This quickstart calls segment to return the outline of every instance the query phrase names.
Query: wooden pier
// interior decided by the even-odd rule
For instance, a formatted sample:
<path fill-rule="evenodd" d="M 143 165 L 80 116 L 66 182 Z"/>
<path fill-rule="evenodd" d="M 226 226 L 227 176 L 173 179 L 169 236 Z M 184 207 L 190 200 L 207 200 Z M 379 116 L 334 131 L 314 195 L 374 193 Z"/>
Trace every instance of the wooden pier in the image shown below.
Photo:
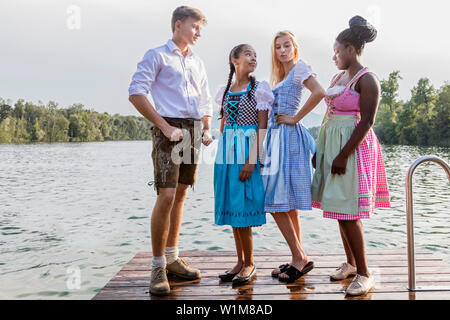
<path fill-rule="evenodd" d="M 407 249 L 385 250 L 368 248 L 367 254 L 369 267 L 376 277 L 376 288 L 364 297 L 345 297 L 345 290 L 351 282 L 352 278 L 341 281 L 331 281 L 328 275 L 346 259 L 344 253 L 309 253 L 309 259 L 315 262 L 315 268 L 309 273 L 292 284 L 285 284 L 271 277 L 271 270 L 279 265 L 290 261 L 289 251 L 254 251 L 257 274 L 256 279 L 245 285 L 236 287 L 229 283 L 221 283 L 217 276 L 234 265 L 236 260 L 234 251 L 209 251 L 181 252 L 180 256 L 186 259 L 190 265 L 201 270 L 202 279 L 193 281 L 188 281 L 175 277 L 169 276 L 171 295 L 166 297 L 149 296 L 149 285 L 151 270 L 151 253 L 139 253 L 120 270 L 93 299 L 98 300 L 250 300 L 359 300 L 416 300 L 427 299 L 450 300 L 450 291 L 409 292 L 407 288 L 408 280 L 408 270 Z M 450 266 L 432 253 L 419 250 L 416 254 L 416 274 L 417 286 L 443 286 L 450 287 Z"/>

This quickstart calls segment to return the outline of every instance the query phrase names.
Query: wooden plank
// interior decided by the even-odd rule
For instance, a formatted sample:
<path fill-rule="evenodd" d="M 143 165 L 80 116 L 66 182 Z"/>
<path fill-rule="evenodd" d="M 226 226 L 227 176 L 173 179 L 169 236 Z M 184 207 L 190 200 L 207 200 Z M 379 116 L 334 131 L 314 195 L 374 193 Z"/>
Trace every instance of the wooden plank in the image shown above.
<path fill-rule="evenodd" d="M 381 268 L 408 267 L 408 261 L 374 261 L 368 260 L 369 268 Z M 192 262 L 189 266 L 200 269 L 201 271 L 210 270 L 223 270 L 227 268 L 232 266 L 232 264 L 226 265 L 220 262 L 210 262 L 208 263 L 204 262 L 198 263 Z M 127 264 L 121 269 L 129 271 L 150 270 L 152 266 L 144 264 Z M 440 261 L 433 261 L 424 260 L 420 261 L 416 261 L 416 267 L 433 267 L 444 266 L 444 263 Z M 341 264 L 338 262 L 322 261 L 324 262 L 315 263 L 315 269 L 328 268 L 336 268 Z M 258 270 L 270 269 L 271 270 L 278 266 L 278 264 L 273 262 L 260 262 L 255 264 Z"/>
<path fill-rule="evenodd" d="M 127 278 L 150 277 L 151 272 L 149 268 L 148 270 L 122 270 L 118 272 L 114 277 L 118 279 L 123 278 Z M 450 274 L 450 271 L 448 267 L 416 267 L 416 275 L 433 275 Z M 376 269 L 376 273 L 384 275 L 386 274 L 393 275 L 408 275 L 408 269 L 404 267 L 393 267 L 391 268 L 380 268 Z M 329 276 L 336 268 L 315 268 L 307 275 L 309 276 L 313 275 L 322 276 Z M 225 270 L 202 270 L 201 273 L 202 277 L 217 277 L 220 272 L 226 271 Z M 257 274 L 264 275 L 264 271 L 258 268 Z M 266 269 L 266 275 L 270 275 L 271 269 Z"/>
<path fill-rule="evenodd" d="M 209 251 L 181 251 L 179 256 L 190 257 L 218 257 L 229 256 L 236 257 L 236 251 L 224 250 L 211 250 Z M 407 255 L 407 248 L 401 249 L 378 249 L 367 248 L 366 252 L 367 256 L 374 255 L 390 255 L 394 254 L 399 255 Z M 254 256 L 291 256 L 290 251 L 283 250 L 277 251 L 272 251 L 254 250 Z M 319 252 L 306 252 L 310 256 L 339 256 L 346 255 L 342 249 L 342 252 L 333 252 L 329 253 Z M 152 252 L 140 252 L 135 256 L 138 258 L 147 258 L 152 257 Z M 433 255 L 433 252 L 422 250 L 416 250 L 416 255 L 420 254 L 425 255 Z"/>
<path fill-rule="evenodd" d="M 343 294 L 330 293 L 328 294 L 291 294 L 269 295 L 236 296 L 231 296 L 227 295 L 223 296 L 214 296 L 214 300 L 294 300 L 450 300 L 450 294 L 446 293 L 442 293 L 438 294 L 434 292 L 408 292 L 388 292 L 368 293 L 367 295 L 360 297 L 348 297 Z M 193 296 L 170 296 L 161 298 L 153 296 L 138 296 L 140 297 L 123 295 L 117 296 L 97 295 L 93 300 L 177 300 L 193 300 Z M 211 297 L 203 296 L 196 296 L 195 300 L 199 301 L 204 300 L 212 300 Z"/>
<path fill-rule="evenodd" d="M 340 294 L 345 296 L 345 290 L 348 285 L 338 284 L 323 284 L 311 286 L 303 285 L 296 285 L 288 286 L 284 285 L 272 286 L 261 286 L 249 284 L 235 288 L 223 286 L 213 288 L 197 287 L 195 286 L 175 287 L 171 289 L 171 297 L 189 296 L 193 299 L 197 299 L 197 297 L 208 297 L 213 300 L 218 296 L 230 296 L 230 299 L 237 296 L 243 297 L 252 298 L 256 295 L 263 299 L 267 296 L 289 295 L 293 296 L 300 295 L 306 295 L 310 296 L 317 295 Z M 104 288 L 99 294 L 99 296 L 114 298 L 115 297 L 122 297 L 149 298 L 149 291 L 148 287 L 123 287 L 119 288 Z M 386 284 L 381 287 L 378 286 L 372 291 L 372 295 L 387 293 L 399 293 L 403 292 L 408 293 L 406 286 L 397 284 Z M 435 298 L 441 297 L 443 295 L 450 296 L 450 292 L 434 292 Z M 436 286 L 438 283 L 434 283 Z"/>
<path fill-rule="evenodd" d="M 128 262 L 105 286 L 93 299 L 99 300 L 106 299 L 118 299 L 123 300 L 134 299 L 181 300 L 185 299 L 206 300 L 241 300 L 258 299 L 265 300 L 340 299 L 372 300 L 381 299 L 450 299 L 450 291 L 440 292 L 422 292 L 412 293 L 407 290 L 408 261 L 405 249 L 369 251 L 367 257 L 370 270 L 375 274 L 376 284 L 376 290 L 363 297 L 346 297 L 344 293 L 352 278 L 336 282 L 329 280 L 329 275 L 346 259 L 343 253 L 328 254 L 324 253 L 309 254 L 309 259 L 315 261 L 316 267 L 308 274 L 294 283 L 286 284 L 270 276 L 271 270 L 278 265 L 290 261 L 290 255 L 289 251 L 255 251 L 255 262 L 258 270 L 256 279 L 243 286 L 233 287 L 231 283 L 221 283 L 217 276 L 222 272 L 233 266 L 236 260 L 235 251 L 199 251 L 183 252 L 179 255 L 186 258 L 190 265 L 200 269 L 202 273 L 202 280 L 187 281 L 173 276 L 168 277 L 172 290 L 171 296 L 160 298 L 148 294 L 151 270 L 151 253 L 141 252 Z M 417 286 L 450 286 L 450 269 L 447 263 L 429 252 L 422 251 L 416 254 L 416 272 Z"/>
<path fill-rule="evenodd" d="M 213 261 L 233 261 L 237 259 L 237 255 L 221 256 L 193 256 L 195 257 L 186 256 L 186 257 L 180 254 L 180 258 L 181 257 L 187 260 L 200 261 L 207 259 Z M 408 256 L 405 254 L 386 254 L 384 255 L 367 255 L 368 259 L 379 259 L 383 260 L 402 259 L 408 259 Z M 273 261 L 289 259 L 291 258 L 291 255 L 268 255 L 264 256 L 260 255 L 259 256 L 255 255 L 254 258 L 256 260 L 264 260 Z M 308 255 L 311 259 L 328 260 L 339 260 L 347 256 L 344 254 L 340 254 L 338 255 Z M 443 259 L 435 255 L 429 254 L 416 254 L 416 259 Z M 131 260 L 147 260 L 151 261 L 152 257 L 144 257 L 137 255 Z"/>
<path fill-rule="evenodd" d="M 175 295 L 183 295 L 198 296 L 204 295 L 212 297 L 216 295 L 271 294 L 279 294 L 296 293 L 307 294 L 344 293 L 351 281 L 320 283 L 297 282 L 290 284 L 266 285 L 262 285 L 256 280 L 251 283 L 240 286 L 234 286 L 230 284 L 217 286 L 205 286 L 193 285 L 171 286 L 171 293 Z M 407 283 L 377 283 L 374 292 L 398 292 L 407 291 Z M 104 288 L 108 291 L 127 292 L 132 292 L 138 294 L 148 294 L 149 290 L 148 286 L 131 286 L 127 287 L 122 287 Z M 449 286 L 450 282 L 428 282 L 427 285 L 434 286 Z"/>
<path fill-rule="evenodd" d="M 216 277 L 208 277 L 197 280 L 186 280 L 175 277 L 169 277 L 170 286 L 183 286 L 187 285 L 204 286 L 229 286 L 229 283 L 223 283 Z M 105 288 L 136 286 L 148 287 L 150 282 L 150 277 L 143 277 L 145 278 L 123 279 L 111 279 L 105 286 Z M 328 277 L 320 276 L 312 276 L 308 275 L 294 282 L 308 285 L 312 285 L 324 283 L 344 283 L 351 282 L 351 278 L 342 281 L 332 282 Z M 434 275 L 423 275 L 419 278 L 416 278 L 417 286 L 428 286 L 437 281 L 444 283 L 445 282 L 450 283 L 450 272 L 449 274 L 438 278 Z M 407 284 L 408 280 L 407 274 L 399 276 L 397 275 L 375 275 L 376 281 L 378 284 L 393 283 Z M 278 279 L 267 276 L 257 276 L 257 285 L 284 285 Z M 289 286 L 292 284 L 284 284 Z"/>
<path fill-rule="evenodd" d="M 198 264 L 205 263 L 214 263 L 227 264 L 231 265 L 237 262 L 237 257 L 190 257 L 188 258 L 184 258 L 189 264 L 192 263 Z M 367 258 L 367 262 L 381 262 L 379 261 L 388 262 L 393 261 L 400 262 L 398 261 L 407 262 L 408 260 L 407 256 L 393 255 L 385 255 L 381 256 L 372 256 Z M 274 267 L 287 262 L 291 260 L 291 257 L 257 256 L 254 259 L 255 263 L 266 262 L 273 262 Z M 316 262 L 333 262 L 339 265 L 347 260 L 345 256 L 338 257 L 320 256 L 309 256 L 309 260 Z M 133 265 L 151 265 L 151 258 L 134 258 L 127 263 Z M 444 260 L 433 256 L 424 255 L 416 257 L 416 261 L 436 261 L 440 262 Z"/>

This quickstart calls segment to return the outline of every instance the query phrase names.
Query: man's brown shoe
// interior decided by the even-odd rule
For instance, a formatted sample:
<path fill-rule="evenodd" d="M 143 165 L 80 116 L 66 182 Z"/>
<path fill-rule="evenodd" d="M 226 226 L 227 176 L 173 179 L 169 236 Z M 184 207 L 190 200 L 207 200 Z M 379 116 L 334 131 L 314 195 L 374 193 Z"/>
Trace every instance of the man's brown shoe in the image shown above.
<path fill-rule="evenodd" d="M 170 288 L 166 272 L 166 268 L 163 267 L 153 268 L 151 275 L 150 289 L 150 293 L 153 295 L 160 296 L 165 296 L 170 294 Z"/>
<path fill-rule="evenodd" d="M 192 280 L 198 279 L 201 277 L 200 274 L 200 270 L 193 268 L 189 267 L 186 261 L 181 258 L 178 258 L 177 260 L 172 263 L 167 265 L 166 267 L 169 273 L 170 273 L 182 278 Z"/>

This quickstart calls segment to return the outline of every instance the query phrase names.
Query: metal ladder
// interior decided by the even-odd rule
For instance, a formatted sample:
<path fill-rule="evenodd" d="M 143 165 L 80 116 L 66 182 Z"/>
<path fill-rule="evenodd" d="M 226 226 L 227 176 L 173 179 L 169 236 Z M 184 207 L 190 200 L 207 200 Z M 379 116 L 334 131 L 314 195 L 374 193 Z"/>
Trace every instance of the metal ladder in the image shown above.
<path fill-rule="evenodd" d="M 406 201 L 407 223 L 408 258 L 408 291 L 449 291 L 450 287 L 440 287 L 436 286 L 432 287 L 416 287 L 415 259 L 414 236 L 413 211 L 413 199 L 412 180 L 415 169 L 422 163 L 431 161 L 436 163 L 443 167 L 447 174 L 448 178 L 450 182 L 450 167 L 445 161 L 435 156 L 423 156 L 418 159 L 412 164 L 408 170 L 406 178 Z"/>

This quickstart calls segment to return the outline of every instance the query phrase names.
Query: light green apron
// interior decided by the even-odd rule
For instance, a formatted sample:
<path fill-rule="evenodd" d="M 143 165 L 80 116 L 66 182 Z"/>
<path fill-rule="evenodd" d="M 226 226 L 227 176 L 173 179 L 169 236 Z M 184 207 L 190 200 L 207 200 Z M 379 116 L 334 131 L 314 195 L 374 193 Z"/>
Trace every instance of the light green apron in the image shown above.
<path fill-rule="evenodd" d="M 316 169 L 314 175 L 311 189 L 313 201 L 321 203 L 321 209 L 325 211 L 344 214 L 359 215 L 359 210 L 358 206 L 359 188 L 356 152 L 354 152 L 349 156 L 346 169 L 346 173 L 343 175 L 331 174 L 332 163 L 336 157 L 349 140 L 355 128 L 355 121 L 359 120 L 357 116 L 343 115 L 334 115 L 322 125 L 319 135 L 316 157 Z"/>

